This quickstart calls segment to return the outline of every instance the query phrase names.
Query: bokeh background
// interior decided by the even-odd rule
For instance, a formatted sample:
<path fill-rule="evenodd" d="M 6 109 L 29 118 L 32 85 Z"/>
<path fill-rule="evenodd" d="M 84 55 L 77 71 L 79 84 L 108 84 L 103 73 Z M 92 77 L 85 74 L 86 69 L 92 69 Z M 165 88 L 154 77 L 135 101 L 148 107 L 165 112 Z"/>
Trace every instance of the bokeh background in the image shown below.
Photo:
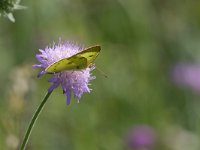
<path fill-rule="evenodd" d="M 50 75 L 46 75 L 41 78 L 36 77 L 38 72 L 32 68 L 32 64 L 36 63 L 35 55 L 39 49 L 43 49 L 54 42 L 58 42 L 60 37 L 64 41 L 75 41 L 87 47 L 98 44 L 102 46 L 102 50 L 95 64 L 109 76 L 106 78 L 96 70 L 92 72 L 97 78 L 91 82 L 92 92 L 83 95 L 79 104 L 76 99 L 72 99 L 71 104 L 67 107 L 61 88 L 55 90 L 48 101 L 33 130 L 27 149 L 34 150 L 147 150 L 200 150 L 200 44 L 200 1 L 166 0 L 61 0 L 54 1 L 44 0 L 37 1 L 33 0 L 23 0 L 20 4 L 28 7 L 27 9 L 15 11 L 14 16 L 17 22 L 13 23 L 8 19 L 0 16 L 0 136 L 0 150 L 14 150 L 18 148 L 32 115 L 42 99 L 50 85 L 47 81 Z"/>

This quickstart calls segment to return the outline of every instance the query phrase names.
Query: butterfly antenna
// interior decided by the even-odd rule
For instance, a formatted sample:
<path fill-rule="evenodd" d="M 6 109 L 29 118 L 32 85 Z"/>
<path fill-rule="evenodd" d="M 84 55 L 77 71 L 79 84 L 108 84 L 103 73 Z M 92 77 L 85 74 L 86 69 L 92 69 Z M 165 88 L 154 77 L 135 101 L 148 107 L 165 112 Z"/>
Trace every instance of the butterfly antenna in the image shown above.
<path fill-rule="evenodd" d="M 97 67 L 96 68 L 105 78 L 109 78 L 108 77 L 102 70 Z"/>

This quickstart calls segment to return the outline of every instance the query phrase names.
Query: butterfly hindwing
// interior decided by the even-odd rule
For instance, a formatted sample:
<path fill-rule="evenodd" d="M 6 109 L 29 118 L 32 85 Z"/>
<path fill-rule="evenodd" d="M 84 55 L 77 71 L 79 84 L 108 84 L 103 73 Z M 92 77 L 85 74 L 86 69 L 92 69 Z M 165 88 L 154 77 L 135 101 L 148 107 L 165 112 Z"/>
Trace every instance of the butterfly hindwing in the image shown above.
<path fill-rule="evenodd" d="M 87 67 L 87 59 L 85 57 L 75 56 L 77 55 L 70 57 L 69 59 L 72 63 L 73 65 L 74 63 L 74 68 L 71 69 L 72 70 L 78 70 L 83 69 Z M 70 69 L 66 69 L 69 70 L 70 70 Z"/>

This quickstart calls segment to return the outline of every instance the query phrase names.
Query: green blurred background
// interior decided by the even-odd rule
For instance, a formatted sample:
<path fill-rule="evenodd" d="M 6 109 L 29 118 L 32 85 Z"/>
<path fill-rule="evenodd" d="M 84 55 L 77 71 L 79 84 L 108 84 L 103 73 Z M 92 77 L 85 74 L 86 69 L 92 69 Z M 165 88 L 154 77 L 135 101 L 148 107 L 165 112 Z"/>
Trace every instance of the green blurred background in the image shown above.
<path fill-rule="evenodd" d="M 46 0 L 36 1 L 32 0 L 23 0 L 20 4 L 29 8 L 13 12 L 16 22 L 14 23 L 3 17 L 0 18 L 0 116 L 0 150 L 15 150 L 19 146 L 27 126 L 35 110 L 40 103 L 50 85 L 47 81 L 50 75 L 46 75 L 41 78 L 36 77 L 38 72 L 31 67 L 36 63 L 35 55 L 39 49 L 43 49 L 54 42 L 58 42 L 60 37 L 64 41 L 75 41 L 87 47 L 98 44 L 102 46 L 102 50 L 95 64 L 109 76 L 106 78 L 96 70 L 92 72 L 97 78 L 91 82 L 92 93 L 83 95 L 79 104 L 76 99 L 72 99 L 71 104 L 67 106 L 61 88 L 56 89 L 51 96 L 36 124 L 26 149 L 35 150 L 127 150 L 132 149 L 143 150 L 131 147 L 127 143 L 127 137 L 135 126 L 145 125 L 151 128 L 156 136 L 153 148 L 146 149 L 163 150 L 200 150 L 200 89 L 195 90 L 189 86 L 181 86 L 176 84 L 171 77 L 171 70 L 177 63 L 182 62 L 199 65 L 200 55 L 200 1 L 166 0 L 63 0 L 52 1 Z M 197 73 L 195 80 L 199 81 Z"/>

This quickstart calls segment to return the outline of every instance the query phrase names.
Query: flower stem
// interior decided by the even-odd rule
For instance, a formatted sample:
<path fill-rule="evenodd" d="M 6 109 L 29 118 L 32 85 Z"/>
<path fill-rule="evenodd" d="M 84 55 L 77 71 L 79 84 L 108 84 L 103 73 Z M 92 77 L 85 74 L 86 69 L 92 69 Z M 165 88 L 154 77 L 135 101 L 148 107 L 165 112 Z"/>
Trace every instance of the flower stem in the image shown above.
<path fill-rule="evenodd" d="M 25 150 L 25 148 L 29 138 L 34 125 L 39 115 L 48 99 L 52 92 L 53 91 L 49 92 L 45 95 L 45 96 L 43 100 L 39 106 L 36 110 L 30 122 L 27 130 L 24 137 L 22 144 L 20 148 L 20 150 Z"/>

